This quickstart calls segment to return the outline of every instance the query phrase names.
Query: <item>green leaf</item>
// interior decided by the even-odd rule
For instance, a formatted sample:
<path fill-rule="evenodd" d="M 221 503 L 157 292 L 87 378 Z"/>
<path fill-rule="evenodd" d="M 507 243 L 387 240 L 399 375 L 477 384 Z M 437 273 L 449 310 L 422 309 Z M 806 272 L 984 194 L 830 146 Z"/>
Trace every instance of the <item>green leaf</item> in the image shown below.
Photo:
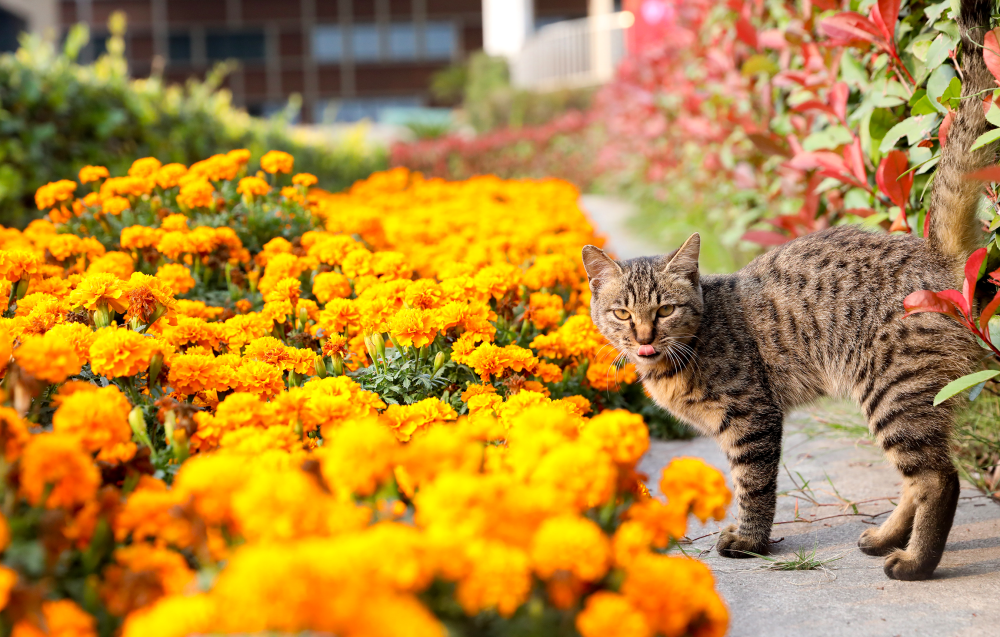
<path fill-rule="evenodd" d="M 911 146 L 919 142 L 923 138 L 925 133 L 930 131 L 937 123 L 938 118 L 936 116 L 924 115 L 920 115 L 910 117 L 898 123 L 890 129 L 882 140 L 879 147 L 880 152 L 885 153 L 892 149 L 903 136 L 907 137 L 908 141 Z"/>
<path fill-rule="evenodd" d="M 954 50 L 956 46 L 956 41 L 942 33 L 932 43 L 926 53 L 925 65 L 929 68 L 934 68 L 940 66 L 948 57 L 949 51 Z"/>
<path fill-rule="evenodd" d="M 974 151 L 999 139 L 1000 139 L 1000 129 L 995 129 L 985 133 L 977 138 L 969 151 L 970 152 Z"/>
<path fill-rule="evenodd" d="M 802 142 L 803 149 L 810 152 L 818 150 L 831 150 L 850 143 L 853 139 L 851 132 L 842 126 L 838 125 L 829 126 L 806 137 Z"/>
<path fill-rule="evenodd" d="M 1000 374 L 1000 370 L 986 370 L 963 376 L 949 383 L 938 392 L 933 401 L 933 405 L 936 406 L 961 392 L 993 378 Z"/>
<path fill-rule="evenodd" d="M 949 107 L 955 111 L 959 108 L 961 101 L 961 82 L 959 78 L 953 77 L 938 101 L 943 107 Z"/>
<path fill-rule="evenodd" d="M 948 65 L 941 65 L 931 73 L 931 75 L 927 82 L 927 94 L 930 98 L 932 104 L 942 112 L 946 109 L 938 101 L 949 87 L 950 83 L 957 75 L 952 67 Z"/>
<path fill-rule="evenodd" d="M 765 73 L 769 76 L 779 73 L 780 69 L 768 56 L 761 54 L 755 54 L 745 61 L 741 69 L 741 74 L 745 77 L 749 77 L 754 76 L 760 73 Z"/>
<path fill-rule="evenodd" d="M 938 110 L 932 103 L 930 99 L 924 94 L 913 106 L 911 110 L 911 115 L 924 115 L 936 113 Z"/>
<path fill-rule="evenodd" d="M 987 112 L 985 116 L 987 121 L 996 126 L 1000 127 L 1000 107 L 995 103 L 991 103 L 990 109 Z"/>

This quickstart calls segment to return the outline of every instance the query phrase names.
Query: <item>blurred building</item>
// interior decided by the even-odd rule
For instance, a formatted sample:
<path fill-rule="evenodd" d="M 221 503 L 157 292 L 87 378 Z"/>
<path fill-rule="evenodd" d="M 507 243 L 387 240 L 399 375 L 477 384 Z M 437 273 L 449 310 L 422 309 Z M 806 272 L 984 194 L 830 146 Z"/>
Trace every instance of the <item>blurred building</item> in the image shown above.
<path fill-rule="evenodd" d="M 18 31 L 53 32 L 61 38 L 76 21 L 89 24 L 93 42 L 84 52 L 85 61 L 101 54 L 107 37 L 106 24 L 111 13 L 122 10 L 127 16 L 126 54 L 133 76 L 142 77 L 158 70 L 169 80 L 179 82 L 193 76 L 203 76 L 216 62 L 234 58 L 241 66 L 226 80 L 236 103 L 261 116 L 281 109 L 292 94 L 302 95 L 302 121 L 348 121 L 375 116 L 384 107 L 432 105 L 429 86 L 433 74 L 483 48 L 485 0 L 0 0 L 0 48 L 13 49 Z M 490 0 L 527 7 L 523 22 L 526 32 L 550 23 L 587 16 L 590 0 Z"/>

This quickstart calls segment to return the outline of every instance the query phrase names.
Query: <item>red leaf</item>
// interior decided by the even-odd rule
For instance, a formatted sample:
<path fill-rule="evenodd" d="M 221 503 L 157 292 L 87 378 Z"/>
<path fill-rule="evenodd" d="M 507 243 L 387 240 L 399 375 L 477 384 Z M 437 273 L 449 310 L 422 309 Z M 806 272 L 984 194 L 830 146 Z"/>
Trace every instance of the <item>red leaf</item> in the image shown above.
<path fill-rule="evenodd" d="M 846 147 L 844 151 L 845 161 L 850 168 L 853 174 L 860 182 L 867 183 L 867 175 L 864 163 L 863 154 L 859 137 L 855 136 L 852 144 Z"/>
<path fill-rule="evenodd" d="M 957 319 L 961 318 L 956 310 L 956 307 L 953 302 L 930 290 L 920 290 L 912 293 L 905 297 L 903 301 L 903 305 L 906 312 L 902 318 L 905 318 L 914 314 L 924 312 L 933 312 L 945 314 L 953 317 Z"/>
<path fill-rule="evenodd" d="M 774 246 L 781 245 L 789 241 L 791 238 L 777 232 L 762 230 L 752 230 L 746 232 L 741 238 L 743 240 L 767 246 Z"/>
<path fill-rule="evenodd" d="M 879 0 L 876 4 L 872 6 L 870 16 L 872 20 L 879 29 L 885 39 L 894 47 L 894 32 L 898 16 L 900 4 L 900 0 Z"/>
<path fill-rule="evenodd" d="M 847 84 L 843 82 L 838 82 L 832 85 L 829 92 L 829 98 L 830 104 L 835 114 L 842 122 L 846 122 L 846 108 L 850 90 Z"/>
<path fill-rule="evenodd" d="M 757 32 L 747 19 L 741 16 L 737 19 L 736 26 L 736 31 L 738 39 L 754 49 L 758 49 L 758 43 Z"/>
<path fill-rule="evenodd" d="M 956 309 L 960 311 L 963 316 L 968 316 L 971 312 L 965 298 L 957 290 L 949 289 L 937 293 L 938 297 L 945 299 L 954 305 Z"/>
<path fill-rule="evenodd" d="M 859 14 L 851 12 L 843 12 L 823 20 L 820 24 L 820 30 L 829 40 L 828 44 L 835 46 L 862 46 L 867 43 L 880 45 L 887 44 L 880 29 L 873 23 Z"/>
<path fill-rule="evenodd" d="M 979 321 L 979 325 L 981 330 L 985 336 L 989 334 L 988 324 L 990 320 L 994 315 L 1000 306 L 1000 290 L 986 306 L 981 313 Z"/>
<path fill-rule="evenodd" d="M 987 254 L 987 248 L 979 248 L 970 255 L 965 265 L 965 280 L 963 284 L 963 293 L 965 301 L 964 310 L 967 315 L 971 315 L 971 309 L 976 282 L 979 277 L 979 272 Z"/>
<path fill-rule="evenodd" d="M 925 215 L 924 221 L 923 232 L 923 237 L 926 239 L 930 238 L 929 237 L 930 222 L 931 216 L 931 212 L 932 211 L 928 210 Z"/>
<path fill-rule="evenodd" d="M 993 93 L 987 93 L 984 99 L 982 104 L 984 113 L 984 115 L 988 113 L 993 103 Z M 1000 106 L 1000 104 L 997 105 Z"/>
<path fill-rule="evenodd" d="M 942 149 L 944 148 L 947 142 L 947 137 L 954 119 L 954 111 L 949 110 L 946 114 L 939 128 L 938 138 Z"/>
<path fill-rule="evenodd" d="M 1000 44 L 998 44 L 997 29 L 993 29 L 985 34 L 984 43 L 984 60 L 987 67 L 1000 85 Z"/>
<path fill-rule="evenodd" d="M 967 174 L 965 178 L 972 180 L 976 180 L 990 182 L 1000 182 L 1000 166 L 992 166 L 987 168 L 972 172 Z"/>
<path fill-rule="evenodd" d="M 889 232 L 902 231 L 909 233 L 912 233 L 906 216 L 905 209 L 901 208 L 898 215 L 889 228 Z"/>
<path fill-rule="evenodd" d="M 840 119 L 839 115 L 834 108 L 818 100 L 809 100 L 798 104 L 792 108 L 797 112 L 804 112 L 812 110 L 820 111 L 836 118 Z"/>
<path fill-rule="evenodd" d="M 900 207 L 901 215 L 905 213 L 914 177 L 912 171 L 901 177 L 908 167 L 908 159 L 905 153 L 899 150 L 893 150 L 882 160 L 876 172 L 876 181 L 880 190 L 896 205 Z"/>

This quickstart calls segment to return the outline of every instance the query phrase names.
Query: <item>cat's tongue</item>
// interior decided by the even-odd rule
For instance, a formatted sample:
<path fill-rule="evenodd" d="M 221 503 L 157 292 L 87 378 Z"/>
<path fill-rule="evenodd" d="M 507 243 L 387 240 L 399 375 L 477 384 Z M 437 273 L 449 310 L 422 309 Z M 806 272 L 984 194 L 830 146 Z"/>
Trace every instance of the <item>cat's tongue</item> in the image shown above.
<path fill-rule="evenodd" d="M 643 356 L 651 356 L 656 354 L 655 348 L 651 345 L 641 345 L 637 351 L 638 355 Z"/>

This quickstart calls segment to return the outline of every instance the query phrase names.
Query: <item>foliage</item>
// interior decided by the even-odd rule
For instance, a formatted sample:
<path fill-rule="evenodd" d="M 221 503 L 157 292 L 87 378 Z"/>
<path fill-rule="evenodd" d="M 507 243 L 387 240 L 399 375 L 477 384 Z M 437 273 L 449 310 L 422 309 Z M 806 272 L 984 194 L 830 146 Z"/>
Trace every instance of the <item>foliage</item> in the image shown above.
<path fill-rule="evenodd" d="M 455 183 L 428 180 L 402 169 L 373 175 L 340 195 L 314 189 L 314 175 L 293 173 L 294 157 L 275 150 L 258 159 L 263 171 L 250 175 L 251 152 L 241 149 L 187 166 L 139 158 L 122 177 L 96 165 L 38 189 L 35 201 L 48 215 L 22 231 L 0 228 L 0 290 L 8 300 L 0 326 L 4 390 L 0 415 L 0 477 L 8 487 L 0 513 L 0 620 L 16 634 L 141 635 L 284 633 L 455 635 L 724 635 L 729 620 L 708 568 L 696 560 L 664 554 L 686 533 L 688 516 L 722 519 L 731 497 L 722 474 L 694 458 L 676 459 L 660 475 L 661 498 L 651 498 L 636 468 L 650 441 L 642 416 L 626 411 L 620 387 L 639 393 L 634 368 L 612 366 L 602 354 L 608 345 L 586 315 L 590 292 L 577 255 L 582 244 L 598 242 L 576 205 L 579 193 L 564 181 L 512 182 L 490 177 Z"/>
<path fill-rule="evenodd" d="M 229 91 L 218 89 L 230 67 L 219 65 L 204 82 L 190 81 L 184 87 L 170 86 L 157 76 L 141 80 L 130 80 L 123 56 L 122 21 L 111 21 L 118 35 L 109 39 L 108 53 L 90 66 L 74 62 L 88 38 L 83 25 L 73 27 L 61 51 L 35 37 L 26 37 L 17 53 L 0 55 L 0 222 L 22 227 L 36 215 L 31 200 L 37 187 L 77 171 L 87 164 L 105 165 L 117 173 L 127 169 L 132 156 L 154 156 L 165 162 L 189 163 L 215 153 L 246 146 L 259 155 L 269 147 L 296 153 L 301 168 L 321 177 L 328 188 L 341 189 L 383 167 L 385 159 L 381 152 L 356 144 L 333 147 L 308 141 L 288 129 L 287 122 L 296 113 L 293 106 L 282 116 L 270 121 L 256 119 L 232 107 Z"/>

